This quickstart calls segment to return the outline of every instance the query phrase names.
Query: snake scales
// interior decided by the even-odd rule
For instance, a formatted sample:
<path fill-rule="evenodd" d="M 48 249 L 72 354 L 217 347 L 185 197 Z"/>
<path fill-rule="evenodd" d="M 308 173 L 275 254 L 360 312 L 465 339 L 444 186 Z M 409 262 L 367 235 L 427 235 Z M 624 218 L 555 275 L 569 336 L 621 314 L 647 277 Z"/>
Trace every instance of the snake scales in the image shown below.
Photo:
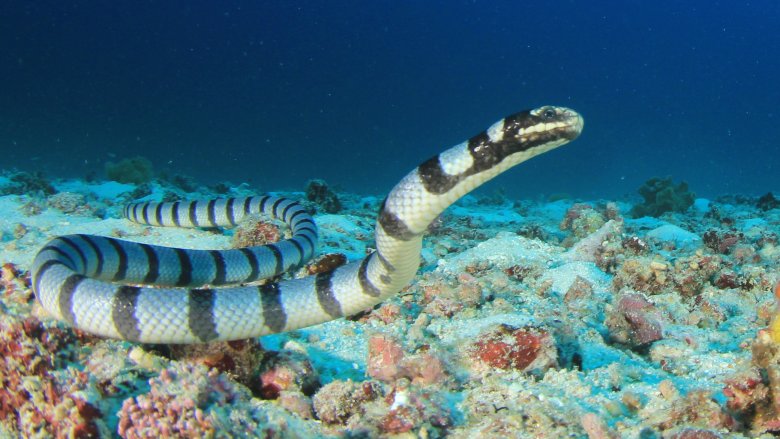
<path fill-rule="evenodd" d="M 288 223 L 294 235 L 289 239 L 272 245 L 229 250 L 187 250 L 136 243 L 112 238 L 80 234 L 54 238 L 37 253 L 32 269 L 33 289 L 42 306 L 55 317 L 85 331 L 102 336 L 149 343 L 197 343 L 248 338 L 306 327 L 362 311 L 397 293 L 412 280 L 418 268 L 423 234 L 430 223 L 446 208 L 467 193 L 515 165 L 578 138 L 584 124 L 580 115 L 566 108 L 546 106 L 508 116 L 476 136 L 429 159 L 405 176 L 384 199 L 376 224 L 376 251 L 362 259 L 318 275 L 263 285 L 242 285 L 301 265 L 314 254 L 318 230 L 309 215 L 296 202 L 281 198 L 257 197 L 189 202 L 132 204 L 125 209 L 125 217 L 145 224 L 186 227 L 234 225 L 250 212 L 266 212 Z M 240 286 L 212 288 L 230 284 Z"/>

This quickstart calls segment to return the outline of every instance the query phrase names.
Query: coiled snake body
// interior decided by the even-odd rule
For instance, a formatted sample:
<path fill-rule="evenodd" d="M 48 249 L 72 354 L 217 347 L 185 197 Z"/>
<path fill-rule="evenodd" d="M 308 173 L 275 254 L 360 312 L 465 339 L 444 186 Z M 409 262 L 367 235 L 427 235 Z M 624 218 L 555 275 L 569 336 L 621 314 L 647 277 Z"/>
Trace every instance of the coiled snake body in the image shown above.
<path fill-rule="evenodd" d="M 270 196 L 190 202 L 132 204 L 125 209 L 126 218 L 151 225 L 188 227 L 234 225 L 251 212 L 266 212 L 289 223 L 294 235 L 290 239 L 267 246 L 227 250 L 187 250 L 136 243 L 112 238 L 79 234 L 54 238 L 38 252 L 32 266 L 33 291 L 44 308 L 54 316 L 82 330 L 102 336 L 148 343 L 197 343 L 248 338 L 306 327 L 365 310 L 393 295 L 410 282 L 418 269 L 423 233 L 431 222 L 456 200 L 510 167 L 576 139 L 584 125 L 580 115 L 566 108 L 546 106 L 508 116 L 476 136 L 429 159 L 405 176 L 384 199 L 376 224 L 376 251 L 360 260 L 317 275 L 275 283 L 215 288 L 223 285 L 249 283 L 301 265 L 314 254 L 318 230 L 309 215 L 296 202 Z"/>

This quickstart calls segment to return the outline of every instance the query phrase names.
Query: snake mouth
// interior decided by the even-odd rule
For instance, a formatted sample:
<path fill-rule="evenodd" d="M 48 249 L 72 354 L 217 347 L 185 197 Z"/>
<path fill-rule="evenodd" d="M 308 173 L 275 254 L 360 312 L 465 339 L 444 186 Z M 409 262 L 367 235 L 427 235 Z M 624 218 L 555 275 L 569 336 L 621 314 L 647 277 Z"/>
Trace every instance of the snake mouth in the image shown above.
<path fill-rule="evenodd" d="M 575 111 L 564 107 L 550 106 L 544 106 L 538 108 L 514 114 L 494 124 L 486 133 L 485 139 L 476 138 L 471 140 L 481 140 L 492 143 L 503 152 L 503 157 L 517 152 L 536 150 L 538 154 L 567 143 L 577 138 L 582 131 L 584 124 L 583 118 Z"/>
<path fill-rule="evenodd" d="M 584 121 L 581 115 L 575 111 L 565 107 L 545 106 L 528 111 L 531 120 L 528 126 L 520 133 L 529 134 L 532 139 L 536 137 L 532 134 L 546 133 L 545 137 L 549 140 L 554 138 L 565 139 L 569 141 L 576 139 L 581 133 L 584 126 Z"/>
<path fill-rule="evenodd" d="M 563 137 L 571 141 L 580 136 L 584 126 L 584 119 L 580 114 L 573 110 L 566 108 L 561 108 L 562 113 L 563 113 L 561 117 L 567 122 Z"/>

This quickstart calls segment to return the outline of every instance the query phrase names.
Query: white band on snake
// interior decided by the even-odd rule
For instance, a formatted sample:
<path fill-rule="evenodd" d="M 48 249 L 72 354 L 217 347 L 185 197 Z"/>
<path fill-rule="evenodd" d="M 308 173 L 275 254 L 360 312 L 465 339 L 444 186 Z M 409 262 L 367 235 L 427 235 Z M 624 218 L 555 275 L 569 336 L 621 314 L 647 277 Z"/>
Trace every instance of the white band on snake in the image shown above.
<path fill-rule="evenodd" d="M 583 127 L 583 118 L 571 109 L 546 106 L 506 117 L 476 136 L 429 159 L 408 174 L 392 190 L 383 203 L 375 226 L 376 251 L 362 259 L 329 271 L 299 279 L 261 285 L 243 285 L 301 265 L 314 255 L 318 232 L 310 216 L 294 201 L 269 197 L 234 198 L 193 202 L 132 204 L 125 209 L 125 216 L 134 221 L 153 225 L 186 227 L 209 226 L 233 226 L 249 213 L 266 212 L 286 222 L 292 228 L 293 238 L 272 245 L 228 250 L 188 250 L 135 243 L 118 239 L 79 234 L 57 237 L 46 244 L 36 256 L 32 268 L 33 290 L 48 313 L 86 332 L 102 336 L 146 343 L 198 343 L 249 338 L 306 327 L 363 311 L 397 293 L 413 279 L 419 266 L 422 237 L 429 224 L 456 200 L 511 167 L 577 138 Z M 241 286 L 213 288 L 233 283 Z"/>

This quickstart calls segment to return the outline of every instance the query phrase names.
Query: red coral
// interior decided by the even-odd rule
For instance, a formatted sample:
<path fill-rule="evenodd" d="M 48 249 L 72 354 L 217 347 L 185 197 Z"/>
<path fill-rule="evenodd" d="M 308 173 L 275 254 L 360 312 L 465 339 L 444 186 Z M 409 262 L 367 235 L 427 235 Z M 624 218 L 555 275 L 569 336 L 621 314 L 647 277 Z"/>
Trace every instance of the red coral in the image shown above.
<path fill-rule="evenodd" d="M 211 419 L 205 416 L 203 410 L 197 406 L 192 399 L 180 402 L 171 395 L 160 396 L 153 398 L 148 395 L 142 395 L 134 399 L 130 398 L 124 401 L 120 413 L 118 432 L 121 437 L 129 439 L 138 439 L 148 437 L 166 437 L 199 438 L 214 434 L 215 428 Z"/>
<path fill-rule="evenodd" d="M 476 360 L 492 368 L 505 369 L 514 369 L 524 371 L 531 369 L 532 367 L 545 369 L 554 366 L 557 362 L 557 356 L 555 352 L 554 339 L 546 331 L 533 327 L 515 328 L 508 325 L 500 325 L 498 328 L 482 336 L 473 346 L 473 354 Z"/>

